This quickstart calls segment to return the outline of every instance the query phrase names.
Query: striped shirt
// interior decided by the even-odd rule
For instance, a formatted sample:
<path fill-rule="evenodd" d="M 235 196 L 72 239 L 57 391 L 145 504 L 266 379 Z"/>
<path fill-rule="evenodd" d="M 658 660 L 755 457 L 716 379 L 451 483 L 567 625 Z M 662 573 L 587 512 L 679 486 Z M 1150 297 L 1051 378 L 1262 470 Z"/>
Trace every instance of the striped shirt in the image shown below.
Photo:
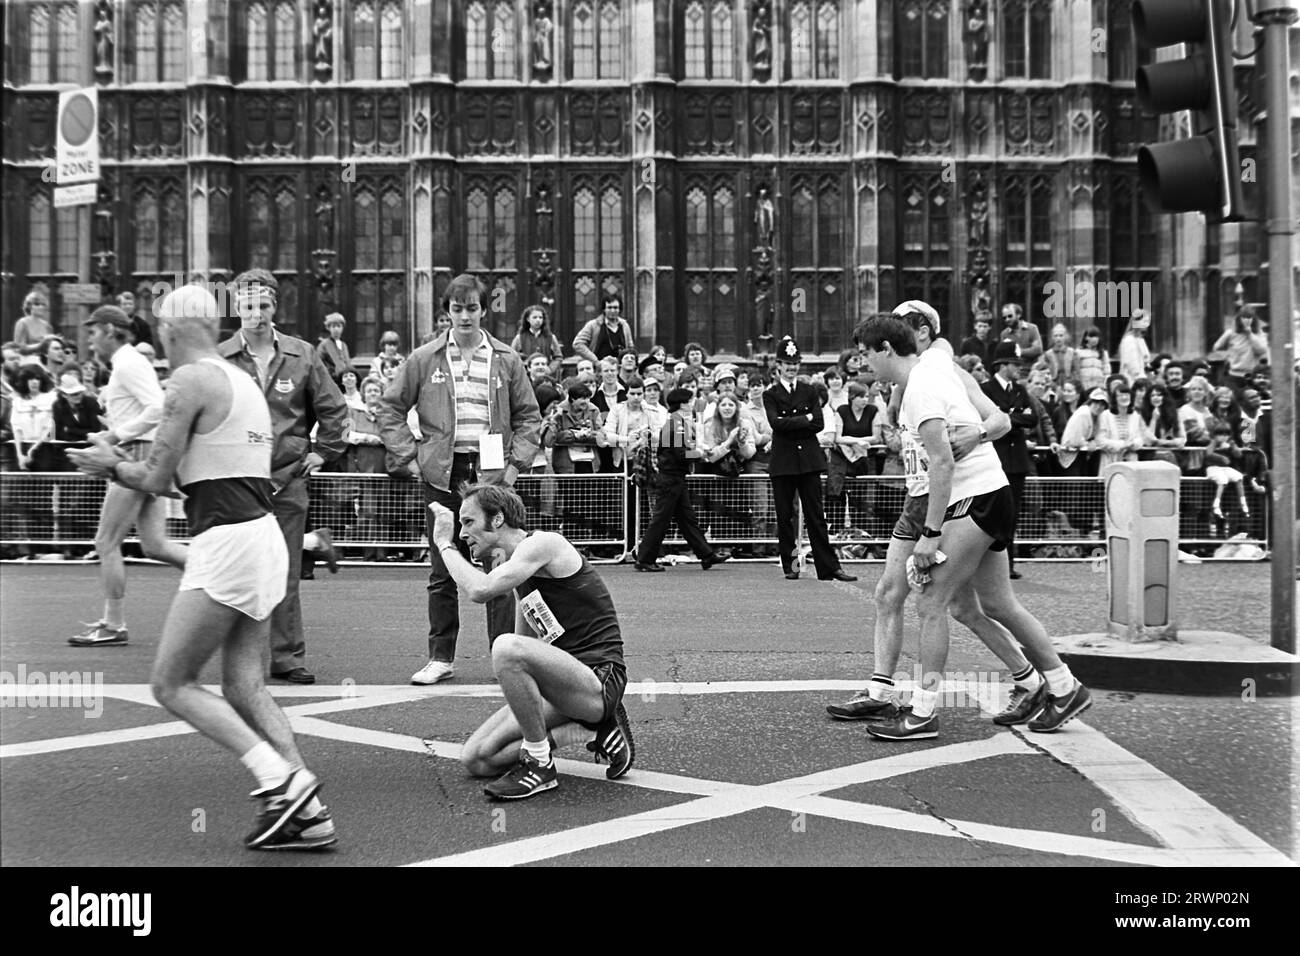
<path fill-rule="evenodd" d="M 491 350 L 485 333 L 480 332 L 480 342 L 473 351 L 464 354 L 452 337 L 448 336 L 448 359 L 453 372 L 456 412 L 454 451 L 458 453 L 477 453 L 479 449 L 479 438 L 490 431 L 489 381 Z"/>

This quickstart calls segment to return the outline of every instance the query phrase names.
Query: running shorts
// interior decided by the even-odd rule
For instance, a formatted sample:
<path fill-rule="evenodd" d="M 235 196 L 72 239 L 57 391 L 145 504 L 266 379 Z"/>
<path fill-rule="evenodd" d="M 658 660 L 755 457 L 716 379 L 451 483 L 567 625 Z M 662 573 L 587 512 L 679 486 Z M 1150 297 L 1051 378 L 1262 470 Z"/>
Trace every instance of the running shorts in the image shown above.
<path fill-rule="evenodd" d="M 626 671 L 623 665 L 611 661 L 589 666 L 600 680 L 604 707 L 601 719 L 595 722 L 578 721 L 582 726 L 595 731 L 613 719 L 616 709 L 622 700 L 627 683 Z"/>
<path fill-rule="evenodd" d="M 925 524 L 928 506 L 928 495 L 906 496 L 902 511 L 892 531 L 892 537 L 897 539 L 914 542 L 920 540 Z"/>
<path fill-rule="evenodd" d="M 265 620 L 285 596 L 288 570 L 288 553 L 281 530 L 274 516 L 266 514 L 253 520 L 238 523 L 212 526 L 192 539 L 179 590 L 202 590 L 215 601 L 233 608 L 257 621 Z"/>
<path fill-rule="evenodd" d="M 1009 485 L 1005 485 L 995 491 L 957 501 L 950 506 L 945 513 L 945 521 L 968 517 L 983 531 L 994 539 L 989 549 L 996 552 L 1006 550 L 1014 535 L 1018 516 L 1013 496 Z"/>

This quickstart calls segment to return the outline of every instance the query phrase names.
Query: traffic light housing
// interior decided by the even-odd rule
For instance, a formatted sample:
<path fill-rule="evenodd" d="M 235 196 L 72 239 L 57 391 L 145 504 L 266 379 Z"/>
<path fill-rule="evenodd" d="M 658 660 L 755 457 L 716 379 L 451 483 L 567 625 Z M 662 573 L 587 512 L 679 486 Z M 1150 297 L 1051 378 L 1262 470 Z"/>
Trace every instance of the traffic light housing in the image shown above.
<path fill-rule="evenodd" d="M 1131 12 L 1139 44 L 1154 48 L 1186 43 L 1187 55 L 1184 59 L 1150 63 L 1138 69 L 1136 79 L 1137 98 L 1145 110 L 1158 113 L 1192 112 L 1192 137 L 1142 146 L 1137 154 L 1141 188 L 1150 208 L 1162 212 L 1202 211 L 1210 222 L 1238 221 L 1244 218 L 1241 174 L 1237 138 L 1236 96 L 1233 81 L 1231 21 L 1232 0 L 1135 0 Z"/>

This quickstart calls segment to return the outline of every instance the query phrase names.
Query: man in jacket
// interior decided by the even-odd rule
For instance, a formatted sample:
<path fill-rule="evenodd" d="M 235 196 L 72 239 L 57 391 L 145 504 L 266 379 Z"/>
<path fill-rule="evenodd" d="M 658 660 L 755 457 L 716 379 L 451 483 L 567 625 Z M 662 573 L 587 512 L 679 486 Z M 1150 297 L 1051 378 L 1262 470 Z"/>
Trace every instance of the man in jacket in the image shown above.
<path fill-rule="evenodd" d="M 573 349 L 579 358 L 586 358 L 597 366 L 601 358 L 612 356 L 616 359 L 622 350 L 635 347 L 632 330 L 628 322 L 621 317 L 623 306 L 622 299 L 616 294 L 610 293 L 605 296 L 602 303 L 603 315 L 586 323 L 573 340 Z"/>
<path fill-rule="evenodd" d="M 320 530 L 304 535 L 309 507 L 308 477 L 346 450 L 345 436 L 350 426 L 347 405 L 312 345 L 274 329 L 279 283 L 266 269 L 251 269 L 235 277 L 235 306 L 242 328 L 218 346 L 219 355 L 250 374 L 259 385 L 270 409 L 274 436 L 271 467 L 272 505 L 290 556 L 285 597 L 271 614 L 271 677 L 301 684 L 313 684 L 316 678 L 305 668 L 305 648 L 299 593 L 303 549 L 324 551 L 333 560 L 332 542 L 327 531 Z M 315 451 L 310 437 L 314 426 L 318 426 Z"/>
<path fill-rule="evenodd" d="M 1001 342 L 1012 342 L 1019 346 L 1020 360 L 1031 366 L 1043 355 L 1044 349 L 1040 331 L 1034 322 L 1024 318 L 1021 306 L 1014 303 L 1007 303 L 1002 307 L 1001 314 L 1004 325 L 999 337 Z"/>
<path fill-rule="evenodd" d="M 325 317 L 324 323 L 327 333 L 317 345 L 316 351 L 331 378 L 337 383 L 343 372 L 351 368 L 351 358 L 348 346 L 342 337 L 345 321 L 344 317 L 338 313 L 331 313 Z"/>
<path fill-rule="evenodd" d="M 819 580 L 855 581 L 857 577 L 845 574 L 830 543 L 824 515 L 821 476 L 828 466 L 817 437 L 824 424 L 822 407 L 817 393 L 809 383 L 796 381 L 802 355 L 794 341 L 787 335 L 779 343 L 776 354 L 777 380 L 763 394 L 764 407 L 773 432 L 769 474 L 771 478 L 777 521 L 780 558 L 787 579 L 798 579 L 800 571 L 794 566 L 795 532 L 795 498 L 800 501 L 817 574 Z"/>
<path fill-rule="evenodd" d="M 460 490 L 463 482 L 500 481 L 512 487 L 519 472 L 530 470 L 539 447 L 541 419 L 534 390 L 521 358 L 509 345 L 487 334 L 481 327 L 488 290 L 475 275 L 459 275 L 447 286 L 442 305 L 453 321 L 450 330 L 410 354 L 378 405 L 378 417 L 392 468 L 405 469 L 420 480 L 426 506 L 435 502 L 457 512 L 461 503 Z M 459 626 L 458 589 L 434 541 L 432 512 L 425 508 L 431 569 L 428 588 L 429 662 L 411 677 L 412 684 L 432 684 L 452 677 Z M 488 642 L 514 629 L 514 599 L 505 593 L 487 603 Z M 407 424 L 407 412 L 416 407 L 421 438 L 418 448 Z M 468 548 L 457 538 L 462 554 L 468 559 Z M 484 558 L 485 570 L 491 571 L 491 558 Z"/>
<path fill-rule="evenodd" d="M 1018 521 L 1026 478 L 1030 463 L 1025 431 L 1038 425 L 1038 416 L 1028 393 L 1019 381 L 1022 359 L 1013 341 L 1003 341 L 998 345 L 994 355 L 993 376 L 980 386 L 985 394 L 1010 418 L 1012 427 L 1008 433 L 994 442 L 994 446 L 1009 481 Z M 1013 539 L 1007 547 L 1011 579 L 1021 578 L 1014 565 L 1015 547 Z"/>

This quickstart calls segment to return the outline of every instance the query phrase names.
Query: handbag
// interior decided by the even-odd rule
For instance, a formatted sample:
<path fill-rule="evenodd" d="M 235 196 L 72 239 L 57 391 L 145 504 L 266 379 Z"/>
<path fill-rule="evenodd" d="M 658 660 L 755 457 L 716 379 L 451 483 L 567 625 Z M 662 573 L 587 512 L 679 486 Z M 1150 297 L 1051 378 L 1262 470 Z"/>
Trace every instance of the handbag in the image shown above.
<path fill-rule="evenodd" d="M 657 473 L 657 462 L 655 452 L 649 442 L 644 442 L 630 455 L 629 468 L 633 482 L 639 488 L 648 488 Z"/>

